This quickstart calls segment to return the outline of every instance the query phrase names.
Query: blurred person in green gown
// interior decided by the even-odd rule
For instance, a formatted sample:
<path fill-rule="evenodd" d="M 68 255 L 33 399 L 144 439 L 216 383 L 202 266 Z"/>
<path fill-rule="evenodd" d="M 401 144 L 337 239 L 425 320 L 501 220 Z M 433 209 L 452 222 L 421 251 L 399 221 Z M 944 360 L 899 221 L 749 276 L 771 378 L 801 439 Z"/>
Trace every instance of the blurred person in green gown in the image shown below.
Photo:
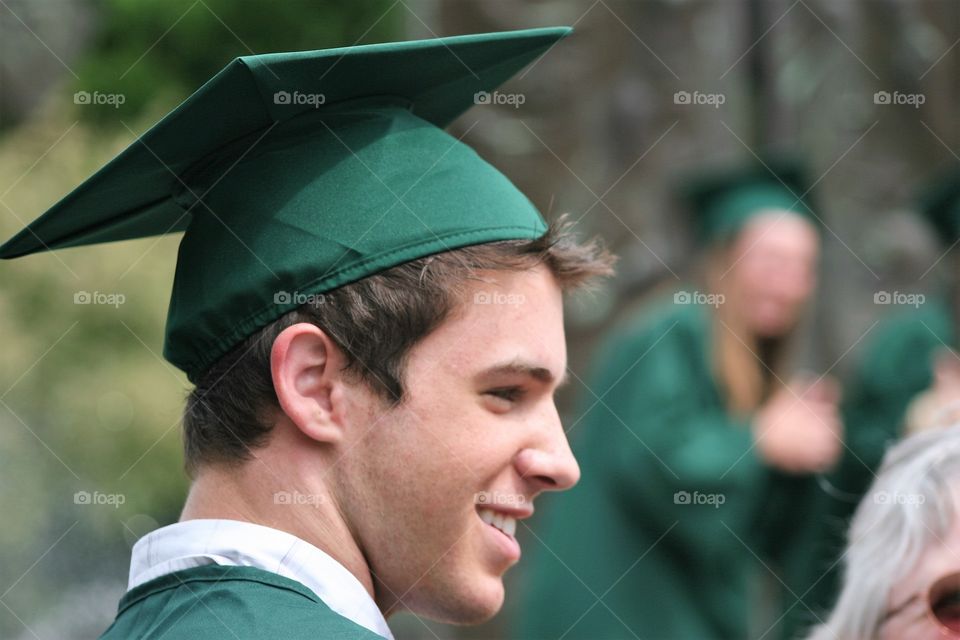
<path fill-rule="evenodd" d="M 525 589 L 518 638 L 602 638 L 687 639 L 756 637 L 774 628 L 783 605 L 764 588 L 799 570 L 806 553 L 791 540 L 817 488 L 813 476 L 832 467 L 841 452 L 842 426 L 837 409 L 838 391 L 833 380 L 786 375 L 787 357 L 798 324 L 815 291 L 820 243 L 818 220 L 803 197 L 807 190 L 800 168 L 786 161 L 702 175 L 684 191 L 695 217 L 704 259 L 700 290 L 683 289 L 612 334 L 601 350 L 585 393 L 582 418 L 570 427 L 583 478 L 565 502 L 531 527 L 534 557 Z"/>
<path fill-rule="evenodd" d="M 947 291 L 936 297 L 921 296 L 917 292 L 875 292 L 875 303 L 892 304 L 891 295 L 910 296 L 914 304 L 885 318 L 869 336 L 863 356 L 848 384 L 842 408 L 843 421 L 847 428 L 846 448 L 834 472 L 827 476 L 827 490 L 820 495 L 819 516 L 806 530 L 817 550 L 809 565 L 810 574 L 802 591 L 809 591 L 806 600 L 823 620 L 837 594 L 841 555 L 846 544 L 845 535 L 855 507 L 874 479 L 886 450 L 903 436 L 958 421 L 960 414 L 960 356 L 956 354 L 958 321 L 956 306 L 960 299 L 955 292 Z M 960 172 L 952 171 L 936 178 L 923 189 L 918 199 L 918 212 L 932 227 L 942 246 L 941 260 L 950 264 L 950 250 L 960 238 Z M 813 617 L 807 622 L 823 622 Z"/>
<path fill-rule="evenodd" d="M 849 480 L 842 489 L 862 494 L 872 479 L 888 444 L 906 434 L 923 430 L 948 420 L 951 408 L 960 398 L 960 357 L 956 354 L 958 317 L 956 306 L 960 299 L 953 291 L 944 291 L 942 295 L 929 298 L 916 298 L 917 303 L 883 322 L 868 344 L 844 409 L 851 422 L 851 452 L 844 457 L 840 469 Z M 919 200 L 919 213 L 933 226 L 944 252 L 941 257 L 950 262 L 950 251 L 960 237 L 960 172 L 954 171 L 937 179 L 925 189 Z M 883 303 L 882 296 L 891 296 L 891 292 L 878 292 L 876 302 Z"/>

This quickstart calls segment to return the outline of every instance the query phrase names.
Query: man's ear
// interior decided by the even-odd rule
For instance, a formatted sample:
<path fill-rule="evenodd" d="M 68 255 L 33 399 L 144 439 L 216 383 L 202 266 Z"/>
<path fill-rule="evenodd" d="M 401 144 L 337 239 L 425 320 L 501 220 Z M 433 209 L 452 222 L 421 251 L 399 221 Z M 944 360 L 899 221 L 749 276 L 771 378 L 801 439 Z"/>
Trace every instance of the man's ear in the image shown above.
<path fill-rule="evenodd" d="M 316 441 L 333 443 L 340 441 L 343 436 L 343 382 L 341 371 L 345 364 L 343 353 L 322 329 L 309 323 L 298 323 L 282 331 L 273 343 L 271 351 L 271 371 L 274 388 L 281 409 L 306 436 Z"/>

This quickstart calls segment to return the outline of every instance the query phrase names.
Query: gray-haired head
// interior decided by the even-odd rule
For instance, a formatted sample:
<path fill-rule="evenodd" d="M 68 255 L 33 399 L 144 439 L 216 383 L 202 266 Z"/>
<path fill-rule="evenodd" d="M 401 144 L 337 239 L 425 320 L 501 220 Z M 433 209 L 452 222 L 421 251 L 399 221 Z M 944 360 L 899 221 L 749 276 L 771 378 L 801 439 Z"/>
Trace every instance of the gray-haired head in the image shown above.
<path fill-rule="evenodd" d="M 916 564 L 925 550 L 947 535 L 955 516 L 955 495 L 951 488 L 960 485 L 960 425 L 921 433 L 901 441 L 888 451 L 875 480 L 855 512 L 848 535 L 848 545 L 844 557 L 843 587 L 835 607 L 825 623 L 814 630 L 807 640 L 866 639 L 877 637 L 888 606 L 891 590 Z"/>

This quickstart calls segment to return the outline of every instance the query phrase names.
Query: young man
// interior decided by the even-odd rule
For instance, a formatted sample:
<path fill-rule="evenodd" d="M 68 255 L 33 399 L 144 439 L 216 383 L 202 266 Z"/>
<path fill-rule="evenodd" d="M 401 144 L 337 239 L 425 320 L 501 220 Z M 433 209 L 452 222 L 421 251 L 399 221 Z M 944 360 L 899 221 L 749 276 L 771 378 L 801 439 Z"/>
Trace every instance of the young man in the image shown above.
<path fill-rule="evenodd" d="M 390 638 L 385 618 L 401 609 L 452 623 L 476 623 L 495 615 L 504 598 L 502 576 L 521 556 L 514 534 L 539 492 L 570 488 L 580 476 L 552 400 L 566 370 L 561 291 L 610 270 L 610 257 L 594 244 L 577 245 L 563 225 L 547 226 L 531 204 L 504 176 L 440 128 L 565 36 L 569 29 L 541 29 L 426 41 L 246 57 L 236 60 L 93 177 L 0 248 L 0 257 L 11 258 L 45 250 L 183 230 L 163 353 L 195 383 L 184 416 L 186 464 L 193 481 L 180 522 L 147 534 L 133 548 L 129 588 L 104 639 L 143 637 L 188 638 Z"/>

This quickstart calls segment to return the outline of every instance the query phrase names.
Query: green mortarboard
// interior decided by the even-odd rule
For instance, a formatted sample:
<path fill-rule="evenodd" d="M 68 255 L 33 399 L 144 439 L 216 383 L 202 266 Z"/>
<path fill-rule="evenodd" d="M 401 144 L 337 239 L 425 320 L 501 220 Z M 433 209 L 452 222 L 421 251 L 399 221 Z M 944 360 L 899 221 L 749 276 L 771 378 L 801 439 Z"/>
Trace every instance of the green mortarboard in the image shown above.
<path fill-rule="evenodd" d="M 753 217 L 770 209 L 787 210 L 807 218 L 819 227 L 819 221 L 812 210 L 808 195 L 809 188 L 800 164 L 794 160 L 782 158 L 771 158 L 745 166 L 729 169 L 716 169 L 702 172 L 687 178 L 680 190 L 682 197 L 687 201 L 694 216 L 698 239 L 703 245 L 730 239 Z"/>
<path fill-rule="evenodd" d="M 303 303 L 306 296 L 321 293 L 429 254 L 480 243 L 541 237 L 547 227 L 529 200 L 505 177 L 468 147 L 441 129 L 476 102 L 475 94 L 492 91 L 570 32 L 569 28 L 536 29 L 314 51 L 255 55 L 234 60 L 130 146 L 0 248 L 1 258 L 13 258 L 47 250 L 183 231 L 166 326 L 164 356 L 193 379 L 249 335 Z"/>
<path fill-rule="evenodd" d="M 940 238 L 946 245 L 953 245 L 960 237 L 960 172 L 954 169 L 939 176 L 924 189 L 918 197 L 920 212 L 932 225 Z"/>

